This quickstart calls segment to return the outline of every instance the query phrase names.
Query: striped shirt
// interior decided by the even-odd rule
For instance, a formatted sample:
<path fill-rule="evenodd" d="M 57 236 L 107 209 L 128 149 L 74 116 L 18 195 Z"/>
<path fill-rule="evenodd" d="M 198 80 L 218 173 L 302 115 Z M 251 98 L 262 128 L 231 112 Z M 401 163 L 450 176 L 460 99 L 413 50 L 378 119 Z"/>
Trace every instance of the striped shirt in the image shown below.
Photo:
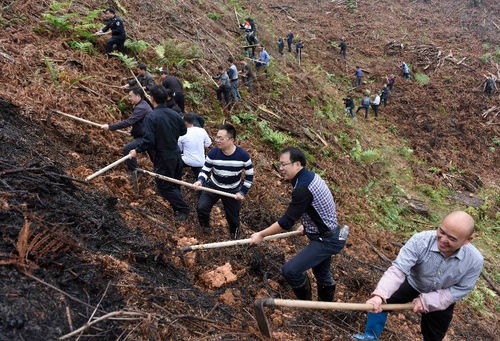
<path fill-rule="evenodd" d="M 445 257 L 438 249 L 436 230 L 418 233 L 411 237 L 401 249 L 396 259 L 381 279 L 374 294 L 379 295 L 386 299 L 394 293 L 406 277 L 410 285 L 420 293 L 426 311 L 444 310 L 450 305 L 458 301 L 472 290 L 481 272 L 483 264 L 483 256 L 472 244 L 468 243 L 464 245 L 449 257 Z"/>
<path fill-rule="evenodd" d="M 220 190 L 234 193 L 239 191 L 245 196 L 252 185 L 254 173 L 253 166 L 250 156 L 246 151 L 238 146 L 236 146 L 235 152 L 230 155 L 226 155 L 217 147 L 213 148 L 206 157 L 204 166 L 199 174 L 198 180 L 205 184 L 210 176 L 210 184 Z M 241 177 L 244 171 L 244 179 Z"/>

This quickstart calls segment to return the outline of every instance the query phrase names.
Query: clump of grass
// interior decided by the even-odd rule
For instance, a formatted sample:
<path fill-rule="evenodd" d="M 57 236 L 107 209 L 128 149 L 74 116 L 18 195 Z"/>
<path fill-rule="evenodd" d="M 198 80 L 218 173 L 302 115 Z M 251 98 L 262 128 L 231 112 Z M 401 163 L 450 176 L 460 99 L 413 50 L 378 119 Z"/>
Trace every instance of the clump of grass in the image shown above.
<path fill-rule="evenodd" d="M 221 19 L 221 15 L 217 13 L 211 12 L 207 14 L 207 17 L 215 21 L 217 21 Z"/>

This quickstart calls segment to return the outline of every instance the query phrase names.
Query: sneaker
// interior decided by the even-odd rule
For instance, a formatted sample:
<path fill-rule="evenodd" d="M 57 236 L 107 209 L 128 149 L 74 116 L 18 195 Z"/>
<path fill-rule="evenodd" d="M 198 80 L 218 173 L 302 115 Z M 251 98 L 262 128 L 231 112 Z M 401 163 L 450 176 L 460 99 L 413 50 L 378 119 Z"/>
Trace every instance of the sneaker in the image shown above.
<path fill-rule="evenodd" d="M 175 214 L 175 220 L 178 221 L 186 221 L 189 215 L 189 211 L 188 213 L 179 211 L 178 210 Z"/>

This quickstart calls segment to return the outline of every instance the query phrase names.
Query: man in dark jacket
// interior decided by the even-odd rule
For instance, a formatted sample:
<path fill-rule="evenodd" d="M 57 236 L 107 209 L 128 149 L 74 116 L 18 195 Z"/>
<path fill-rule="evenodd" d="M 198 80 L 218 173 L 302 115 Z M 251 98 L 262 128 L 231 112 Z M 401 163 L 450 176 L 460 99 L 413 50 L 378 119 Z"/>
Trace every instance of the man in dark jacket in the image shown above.
<path fill-rule="evenodd" d="M 131 116 L 125 120 L 111 124 L 105 124 L 101 126 L 103 129 L 113 131 L 126 128 L 131 126 L 132 128 L 130 132 L 134 139 L 123 148 L 123 155 L 128 155 L 132 149 L 134 149 L 142 142 L 141 138 L 144 136 L 143 124 L 143 120 L 146 115 L 152 111 L 151 106 L 144 100 L 144 92 L 139 87 L 134 87 L 129 90 L 128 99 L 134 108 Z M 129 172 L 132 176 L 137 167 L 137 163 L 136 159 L 130 159 L 126 161 Z"/>
<path fill-rule="evenodd" d="M 285 179 L 291 181 L 293 188 L 291 202 L 286 211 L 280 219 L 265 229 L 251 235 L 251 244 L 259 244 L 265 237 L 291 229 L 297 220 L 301 219 L 302 225 L 299 229 L 307 236 L 310 242 L 306 247 L 282 267 L 282 273 L 299 300 L 312 300 L 312 295 L 310 281 L 306 271 L 311 268 L 317 281 L 318 300 L 332 302 L 336 285 L 331 273 L 332 255 L 340 252 L 345 245 L 349 227 L 340 227 L 338 224 L 334 199 L 328 186 L 320 176 L 306 169 L 306 156 L 299 148 L 289 147 L 282 151 L 279 159 L 280 163 L 280 171 Z"/>
<path fill-rule="evenodd" d="M 138 73 L 137 80 L 140 82 L 142 87 L 148 92 L 155 86 L 155 82 L 154 78 L 151 74 L 151 73 L 147 71 L 147 66 L 144 64 L 139 64 L 137 68 L 137 75 Z"/>
<path fill-rule="evenodd" d="M 183 88 L 181 82 L 175 76 L 169 75 L 167 69 L 160 69 L 160 77 L 162 84 L 165 88 L 170 89 L 173 91 L 174 100 L 181 110 L 182 113 L 185 113 L 185 97 Z"/>
<path fill-rule="evenodd" d="M 151 89 L 152 100 L 155 109 L 144 118 L 144 133 L 141 144 L 129 154 L 135 158 L 137 154 L 149 150 L 153 150 L 153 157 L 154 171 L 159 174 L 176 179 L 181 179 L 182 173 L 182 164 L 181 153 L 177 143 L 179 136 L 186 135 L 187 129 L 180 115 L 167 107 L 165 103 L 167 99 L 167 90 L 162 86 L 156 86 Z M 179 185 L 158 179 L 156 181 L 158 190 L 162 197 L 169 201 L 175 213 L 176 220 L 181 221 L 185 221 L 189 215 L 190 209 L 183 197 Z"/>
<path fill-rule="evenodd" d="M 115 15 L 115 10 L 112 8 L 108 8 L 105 12 L 105 17 L 108 21 L 106 26 L 95 34 L 97 35 L 101 35 L 105 34 L 110 29 L 112 37 L 107 41 L 106 46 L 106 52 L 107 54 L 111 53 L 116 45 L 116 51 L 123 52 L 124 48 L 124 44 L 127 37 L 122 21 L 119 17 Z"/>
<path fill-rule="evenodd" d="M 346 59 L 347 48 L 347 44 L 345 38 L 346 37 L 342 37 L 340 44 L 340 52 L 343 60 L 345 61 Z"/>
<path fill-rule="evenodd" d="M 288 52 L 292 52 L 292 46 L 294 35 L 291 30 L 290 30 L 288 34 L 286 35 L 286 39 L 288 47 Z"/>

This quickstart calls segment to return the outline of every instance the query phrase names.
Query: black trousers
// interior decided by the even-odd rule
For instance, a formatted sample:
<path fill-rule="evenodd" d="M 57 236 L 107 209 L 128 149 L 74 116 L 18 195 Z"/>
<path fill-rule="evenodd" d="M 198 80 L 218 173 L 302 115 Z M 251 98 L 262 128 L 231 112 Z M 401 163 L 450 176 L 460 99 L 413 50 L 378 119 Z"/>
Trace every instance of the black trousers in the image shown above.
<path fill-rule="evenodd" d="M 223 205 L 227 222 L 231 233 L 235 231 L 240 227 L 240 216 L 241 202 L 235 199 L 228 197 L 219 195 L 214 193 L 203 191 L 200 196 L 197 209 L 198 216 L 199 222 L 202 227 L 209 227 L 210 221 L 210 215 L 212 208 L 217 202 L 221 198 Z"/>
<path fill-rule="evenodd" d="M 164 180 L 156 179 L 157 188 L 162 197 L 168 200 L 175 212 L 190 213 L 190 208 L 183 197 L 179 185 Z M 183 164 L 180 154 L 178 157 L 172 158 L 162 158 L 156 157 L 154 162 L 155 172 L 162 175 L 180 180 L 182 176 L 182 168 Z"/>
<path fill-rule="evenodd" d="M 181 110 L 182 113 L 186 112 L 185 111 L 185 96 L 183 92 L 175 92 L 174 95 L 174 100 Z"/>
<path fill-rule="evenodd" d="M 455 304 L 453 304 L 443 311 L 438 311 L 421 314 L 421 331 L 424 341 L 441 341 L 444 337 L 448 329 L 452 319 Z M 399 288 L 387 301 L 387 303 L 406 303 L 411 301 L 421 294 L 411 286 L 405 278 L 404 283 Z"/>
<path fill-rule="evenodd" d="M 115 37 L 113 36 L 107 41 L 106 46 L 106 53 L 108 54 L 114 51 L 114 47 L 116 44 L 116 50 L 123 53 L 124 49 L 124 46 L 125 38 L 119 37 Z"/>
<path fill-rule="evenodd" d="M 227 106 L 229 106 L 230 102 L 230 87 L 223 86 L 219 86 L 216 91 L 218 101 L 222 100 L 222 94 L 224 97 L 224 99 Z"/>

